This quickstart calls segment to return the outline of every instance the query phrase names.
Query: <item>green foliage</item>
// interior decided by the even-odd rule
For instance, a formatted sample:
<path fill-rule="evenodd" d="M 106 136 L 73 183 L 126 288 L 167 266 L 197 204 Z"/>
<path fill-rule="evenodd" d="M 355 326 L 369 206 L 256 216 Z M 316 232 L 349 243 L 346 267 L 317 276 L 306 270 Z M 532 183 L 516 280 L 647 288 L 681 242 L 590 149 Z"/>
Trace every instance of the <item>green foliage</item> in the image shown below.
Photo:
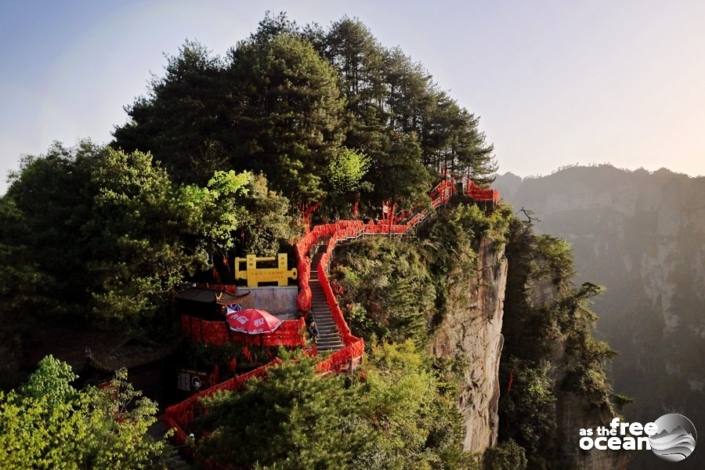
<path fill-rule="evenodd" d="M 164 77 L 151 82 L 149 95 L 138 99 L 127 109 L 130 119 L 125 125 L 115 130 L 116 148 L 121 148 L 128 152 L 139 150 L 152 153 L 169 171 L 177 182 L 205 185 L 215 171 L 229 169 L 230 151 L 226 144 L 227 116 L 232 103 L 226 96 L 224 74 L 225 66 L 220 59 L 212 57 L 205 47 L 197 43 L 187 41 L 180 49 L 178 54 L 169 58 Z"/>
<path fill-rule="evenodd" d="M 282 245 L 290 241 L 301 233 L 301 228 L 298 224 L 298 219 L 291 215 L 291 208 L 288 199 L 280 194 L 269 189 L 266 178 L 261 174 L 251 179 L 246 188 L 246 194 L 238 201 L 239 205 L 237 216 L 239 223 L 235 236 L 236 242 L 235 251 L 238 256 L 255 253 L 260 256 L 274 256 L 279 252 Z"/>
<path fill-rule="evenodd" d="M 208 436 L 197 440 L 197 453 L 205 457 L 237 467 L 252 467 L 256 465 L 268 468 L 326 468 L 350 462 L 365 438 L 353 418 L 355 403 L 352 399 L 353 390 L 345 388 L 343 376 L 317 376 L 314 371 L 314 359 L 298 354 L 277 367 L 271 368 L 266 379 L 250 382 L 244 391 L 220 393 L 203 401 L 209 412 L 199 421 L 202 429 L 213 430 Z"/>
<path fill-rule="evenodd" d="M 37 399 L 46 398 L 50 404 L 65 402 L 74 399 L 77 393 L 71 384 L 78 376 L 73 371 L 70 365 L 54 358 L 50 355 L 43 358 L 38 364 L 37 370 L 30 376 L 27 382 L 20 390 L 23 395 Z"/>
<path fill-rule="evenodd" d="M 331 270 L 333 278 L 342 286 L 344 292 L 339 298 L 346 311 L 348 320 L 354 332 L 368 339 L 374 337 L 386 340 L 399 341 L 411 338 L 422 345 L 426 338 L 429 320 L 433 314 L 433 302 L 435 291 L 430 275 L 416 247 L 410 243 L 382 237 L 362 241 L 340 249 L 336 254 L 335 263 Z"/>
<path fill-rule="evenodd" d="M 433 222 L 421 245 L 426 260 L 433 277 L 436 293 L 435 305 L 436 311 L 432 321 L 432 326 L 437 326 L 452 307 L 462 305 L 467 302 L 469 284 L 476 273 L 477 256 L 475 251 L 478 247 L 479 239 L 473 231 L 474 221 L 482 219 L 481 212 L 474 206 L 461 205 L 451 209 L 443 209 L 439 211 L 437 220 Z"/>
<path fill-rule="evenodd" d="M 251 381 L 243 391 L 221 393 L 203 401 L 208 411 L 199 421 L 199 429 L 207 434 L 197 439 L 196 448 L 201 455 L 236 466 L 272 468 L 350 468 L 364 466 L 372 468 L 467 468 L 474 459 L 461 451 L 460 417 L 455 407 L 454 396 L 442 394 L 438 379 L 431 371 L 423 355 L 417 352 L 412 342 L 402 344 L 373 346 L 364 368 L 364 380 L 336 375 L 315 375 L 313 360 L 301 354 L 286 356 L 283 364 L 271 369 L 266 379 Z M 253 440 L 251 436 L 264 436 Z"/>
<path fill-rule="evenodd" d="M 502 395 L 500 403 L 500 441 L 512 439 L 525 449 L 530 468 L 558 468 L 570 459 L 556 442 L 560 433 L 554 417 L 559 413 L 563 403 L 571 395 L 575 395 L 585 408 L 570 411 L 611 418 L 615 413 L 612 389 L 605 372 L 606 363 L 614 354 L 607 344 L 593 338 L 593 331 L 596 315 L 589 310 L 590 298 L 600 293 L 602 288 L 589 282 L 575 288 L 572 279 L 574 272 L 570 247 L 566 242 L 547 235 L 534 235 L 529 224 L 513 220 L 511 226 L 511 232 L 507 246 L 507 255 L 510 267 L 506 293 L 503 332 L 505 339 L 500 369 L 503 382 L 508 386 L 511 380 L 511 391 Z"/>
<path fill-rule="evenodd" d="M 332 24 L 327 32 L 311 26 L 302 32 L 334 66 L 340 76 L 340 87 L 347 99 L 349 128 L 345 145 L 362 150 L 372 158 L 374 171 L 369 174 L 381 198 L 385 189 L 397 189 L 403 194 L 408 193 L 423 180 L 417 161 L 433 171 L 440 171 L 445 168 L 458 175 L 469 172 L 479 181 L 488 181 L 495 170 L 491 155 L 492 147 L 486 144 L 482 133 L 477 130 L 477 118 L 462 108 L 445 93 L 438 90 L 428 72 L 419 64 L 413 63 L 399 48 L 388 49 L 381 46 L 366 26 L 356 19 L 344 18 Z M 384 182 L 398 175 L 401 181 L 397 188 L 385 187 Z"/>
<path fill-rule="evenodd" d="M 369 200 L 374 204 L 380 204 L 385 201 L 391 201 L 402 208 L 416 208 L 428 205 L 429 200 L 427 194 L 431 187 L 432 175 L 420 160 L 422 151 L 414 135 L 400 134 L 392 134 L 377 153 L 377 157 L 373 162 L 372 169 L 370 173 L 370 182 L 374 189 Z"/>
<path fill-rule="evenodd" d="M 556 425 L 555 409 L 556 397 L 553 390 L 554 385 L 550 363 L 546 362 L 536 364 L 515 359 L 506 367 L 513 380 L 510 392 L 501 396 L 500 407 L 501 411 L 500 428 L 503 434 L 515 439 L 527 452 L 532 459 L 546 457 L 544 450 L 551 447 L 551 443 L 545 441 L 546 436 L 551 436 L 556 430 Z"/>
<path fill-rule="evenodd" d="M 356 191 L 360 189 L 362 179 L 368 171 L 370 162 L 369 158 L 363 154 L 349 149 L 344 149 L 328 164 L 328 179 L 332 188 L 337 192 L 342 193 Z"/>
<path fill-rule="evenodd" d="M 514 441 L 510 440 L 493 448 L 488 449 L 483 456 L 484 466 L 487 470 L 526 470 L 528 463 L 525 453 L 525 450 Z"/>
<path fill-rule="evenodd" d="M 369 428 L 366 446 L 356 457 L 357 464 L 369 468 L 466 468 L 472 463 L 472 456 L 462 452 L 462 419 L 456 405 L 457 397 L 451 393 L 444 393 L 440 379 L 431 371 L 427 359 L 419 352 L 411 341 L 399 344 L 381 344 L 373 346 L 368 356 L 366 367 L 366 381 L 361 384 L 359 410 L 365 423 Z"/>
<path fill-rule="evenodd" d="M 155 441 L 147 435 L 147 430 L 156 420 L 157 406 L 134 390 L 126 379 L 126 371 L 119 371 L 107 389 L 90 388 L 76 391 L 70 383 L 75 377 L 69 365 L 48 357 L 41 362 L 39 368 L 21 390 L 0 395 L 0 467 L 10 469 L 35 468 L 39 469 L 126 468 L 158 468 L 166 448 L 166 442 Z"/>
<path fill-rule="evenodd" d="M 235 139 L 236 167 L 264 172 L 273 186 L 297 203 L 317 201 L 323 197 L 325 189 L 322 178 L 330 161 L 337 156 L 342 138 L 341 127 L 343 103 L 338 90 L 334 71 L 316 52 L 308 42 L 284 33 L 262 41 L 251 40 L 241 43 L 232 51 L 227 76 L 237 92 L 233 125 L 237 133 Z"/>
<path fill-rule="evenodd" d="M 429 74 L 398 49 L 384 49 L 361 22 L 345 18 L 332 24 L 327 31 L 313 24 L 302 28 L 282 15 L 264 17 L 255 33 L 232 49 L 225 58 L 213 57 L 204 46 L 188 41 L 175 56 L 170 58 L 164 76 L 152 82 L 149 95 L 136 100 L 128 110 L 130 121 L 115 131 L 115 147 L 130 150 L 150 151 L 179 182 L 205 184 L 216 169 L 263 172 L 276 190 L 298 205 L 320 202 L 327 192 L 335 208 L 349 202 L 346 193 L 360 189 L 367 191 L 370 212 L 376 211 L 382 201 L 391 200 L 403 208 L 421 204 L 435 174 L 445 169 L 458 176 L 469 175 L 479 182 L 491 181 L 496 170 L 491 148 L 478 128 L 478 119 L 437 88 Z M 365 165 L 351 153 L 368 157 L 370 172 L 361 171 Z"/>
<path fill-rule="evenodd" d="M 481 239 L 496 246 L 505 242 L 511 214 L 502 209 L 487 215 L 474 204 L 460 204 L 455 207 L 440 210 L 436 218 L 420 235 L 422 239 L 420 243 L 416 243 L 381 237 L 352 244 L 339 248 L 331 271 L 334 279 L 344 289 L 340 299 L 350 325 L 356 333 L 368 339 L 375 337 L 398 341 L 410 338 L 422 345 L 431 331 L 444 317 L 449 309 L 465 309 L 468 301 L 468 287 L 477 275 L 477 251 Z"/>
<path fill-rule="evenodd" d="M 205 187 L 175 185 L 164 169 L 154 164 L 150 155 L 136 152 L 130 154 L 82 143 L 77 149 L 70 151 L 56 144 L 44 156 L 27 159 L 2 201 L 0 244 L 6 261 L 0 269 L 0 293 L 9 313 L 26 316 L 41 310 L 43 319 L 61 316 L 86 318 L 95 323 L 115 321 L 134 327 L 153 317 L 165 303 L 171 290 L 187 276 L 205 267 L 211 252 L 232 248 L 233 234 L 239 223 L 238 203 L 253 177 L 248 173 L 216 172 Z M 24 282 L 20 287 L 12 284 L 20 280 Z"/>

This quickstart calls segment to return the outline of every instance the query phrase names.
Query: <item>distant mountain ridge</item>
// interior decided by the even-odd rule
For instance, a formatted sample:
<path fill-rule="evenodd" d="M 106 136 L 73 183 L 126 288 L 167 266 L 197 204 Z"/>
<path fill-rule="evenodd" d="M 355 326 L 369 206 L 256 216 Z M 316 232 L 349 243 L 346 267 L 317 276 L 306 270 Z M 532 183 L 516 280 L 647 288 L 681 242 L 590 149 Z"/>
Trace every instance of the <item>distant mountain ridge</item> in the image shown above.
<path fill-rule="evenodd" d="M 608 290 L 595 301 L 595 311 L 599 313 L 598 332 L 620 354 L 614 360 L 612 375 L 616 390 L 634 398 L 635 402 L 624 411 L 628 419 L 645 422 L 670 411 L 677 411 L 689 417 L 699 429 L 705 429 L 705 370 L 702 366 L 705 355 L 705 178 L 688 176 L 663 169 L 654 172 L 621 170 L 609 165 L 568 167 L 545 177 L 522 178 L 510 173 L 498 177 L 494 185 L 518 212 L 522 207 L 539 220 L 535 222 L 537 230 L 567 239 L 573 246 L 578 281 L 591 281 L 605 286 Z M 683 462 L 686 468 L 705 468 L 705 452 L 696 452 Z M 634 468 L 648 468 L 656 463 L 644 457 L 637 460 Z"/>

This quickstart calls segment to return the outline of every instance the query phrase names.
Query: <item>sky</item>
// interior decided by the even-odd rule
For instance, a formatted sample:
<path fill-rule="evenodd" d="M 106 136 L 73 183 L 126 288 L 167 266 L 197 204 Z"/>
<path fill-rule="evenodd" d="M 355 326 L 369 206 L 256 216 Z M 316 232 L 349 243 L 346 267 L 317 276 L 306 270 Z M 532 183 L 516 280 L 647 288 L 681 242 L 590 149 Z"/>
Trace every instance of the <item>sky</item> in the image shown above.
<path fill-rule="evenodd" d="M 325 26 L 345 15 L 361 19 L 385 47 L 397 46 L 426 67 L 440 87 L 481 118 L 480 127 L 494 145 L 500 172 L 511 171 L 522 176 L 547 174 L 565 165 L 609 162 L 621 168 L 656 170 L 663 167 L 692 175 L 705 175 L 705 2 L 681 0 L 672 2 L 646 0 L 506 1 L 336 1 L 178 1 L 0 1 L 0 177 L 17 168 L 22 154 L 42 154 L 54 140 L 72 146 L 85 137 L 99 143 L 109 143 L 114 126 L 124 123 L 127 117 L 123 107 L 147 91 L 150 77 L 161 75 L 166 62 L 165 54 L 174 54 L 186 39 L 199 41 L 220 56 L 254 30 L 266 11 L 285 12 L 300 24 L 315 22 Z M 1 178 L 0 194 L 7 186 Z"/>

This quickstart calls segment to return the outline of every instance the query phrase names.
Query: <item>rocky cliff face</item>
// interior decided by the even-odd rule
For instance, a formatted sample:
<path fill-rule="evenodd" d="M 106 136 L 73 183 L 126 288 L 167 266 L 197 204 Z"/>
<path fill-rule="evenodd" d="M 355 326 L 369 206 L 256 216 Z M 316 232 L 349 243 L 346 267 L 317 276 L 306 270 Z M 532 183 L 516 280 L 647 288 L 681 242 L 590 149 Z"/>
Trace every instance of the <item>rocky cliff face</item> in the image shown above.
<path fill-rule="evenodd" d="M 485 455 L 485 463 L 503 468 L 561 468 L 574 467 L 595 469 L 624 467 L 613 459 L 576 454 L 578 428 L 610 422 L 613 410 L 602 365 L 610 350 L 592 339 L 593 316 L 582 304 L 591 293 L 574 287 L 569 246 L 556 238 L 536 236 L 530 228 L 516 219 L 505 205 L 487 213 L 471 203 L 459 203 L 442 211 L 412 239 L 375 239 L 352 243 L 337 253 L 333 275 L 343 291 L 342 301 L 354 330 L 373 338 L 414 338 L 417 345 L 425 345 L 442 382 L 449 387 L 462 415 L 463 450 Z"/>
<path fill-rule="evenodd" d="M 557 446 L 554 465 L 583 470 L 625 470 L 630 462 L 630 457 L 627 453 L 587 451 L 579 450 L 578 442 L 580 429 L 607 425 L 615 415 L 608 403 L 594 404 L 583 394 L 564 389 L 560 386 L 575 365 L 575 358 L 571 357 L 565 337 L 558 336 L 545 358 L 552 364 L 551 376 L 554 386 L 555 401 L 551 411 L 555 416 L 555 440 L 561 444 Z M 525 284 L 526 298 L 529 308 L 540 311 L 548 311 L 554 308 L 556 302 L 564 296 L 558 287 L 546 274 L 528 278 Z M 536 270 L 548 274 L 548 269 L 540 268 Z"/>
<path fill-rule="evenodd" d="M 477 268 L 468 285 L 454 287 L 462 291 L 457 298 L 463 300 L 451 306 L 431 339 L 430 346 L 432 354 L 438 357 L 458 357 L 467 364 L 461 381 L 460 408 L 464 417 L 465 430 L 464 449 L 473 452 L 482 452 L 496 444 L 498 429 L 498 405 L 500 393 L 498 374 L 503 342 L 502 330 L 504 299 L 508 266 L 503 247 L 498 248 L 484 238 L 478 251 Z"/>
<path fill-rule="evenodd" d="M 606 286 L 606 292 L 595 300 L 595 308 L 600 314 L 598 333 L 618 351 L 611 373 L 616 389 L 633 398 L 635 403 L 624 410 L 628 419 L 643 421 L 654 419 L 668 411 L 678 411 L 692 419 L 697 427 L 705 427 L 705 409 L 702 405 L 705 394 L 705 375 L 702 368 L 702 358 L 705 353 L 705 249 L 705 178 L 693 178 L 663 170 L 651 173 L 643 170 L 631 172 L 607 166 L 569 168 L 545 177 L 521 179 L 513 175 L 500 177 L 496 183 L 505 196 L 516 208 L 525 207 L 533 211 L 540 220 L 535 227 L 542 232 L 555 234 L 569 241 L 573 247 L 578 280 L 589 280 Z M 683 464 L 701 468 L 705 462 L 705 454 L 691 456 Z M 638 463 L 638 468 L 650 468 L 659 462 L 649 459 Z"/>

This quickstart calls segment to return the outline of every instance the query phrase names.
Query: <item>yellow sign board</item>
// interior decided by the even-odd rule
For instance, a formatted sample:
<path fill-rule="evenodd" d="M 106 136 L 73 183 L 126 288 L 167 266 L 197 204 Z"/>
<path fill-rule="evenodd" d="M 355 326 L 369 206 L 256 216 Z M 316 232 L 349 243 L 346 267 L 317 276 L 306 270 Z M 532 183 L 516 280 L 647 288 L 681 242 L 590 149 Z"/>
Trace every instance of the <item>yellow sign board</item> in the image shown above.
<path fill-rule="evenodd" d="M 289 278 L 297 279 L 297 268 L 287 269 L 288 263 L 288 258 L 286 253 L 280 253 L 275 257 L 258 257 L 255 255 L 248 255 L 244 258 L 235 257 L 235 279 L 240 279 L 247 280 L 247 287 L 258 287 L 259 283 L 269 282 L 276 282 L 278 286 L 287 286 Z M 271 268 L 257 268 L 258 262 L 271 262 L 277 260 L 277 267 Z M 242 262 L 246 263 L 246 269 L 241 271 L 240 266 Z"/>

